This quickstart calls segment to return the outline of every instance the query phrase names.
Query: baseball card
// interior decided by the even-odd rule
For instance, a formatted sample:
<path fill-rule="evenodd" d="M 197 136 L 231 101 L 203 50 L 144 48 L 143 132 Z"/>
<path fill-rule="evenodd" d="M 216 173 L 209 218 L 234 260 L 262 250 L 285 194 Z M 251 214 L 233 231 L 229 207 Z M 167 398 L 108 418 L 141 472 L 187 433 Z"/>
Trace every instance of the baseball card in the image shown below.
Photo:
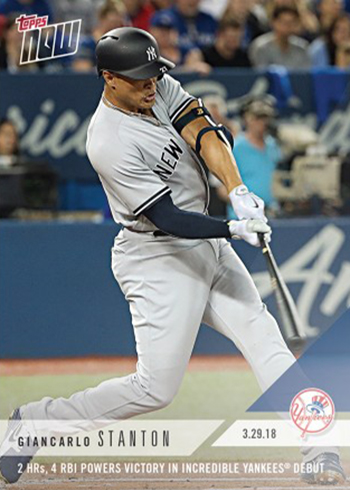
<path fill-rule="evenodd" d="M 0 0 L 0 488 L 58 490 L 88 490 L 98 488 L 125 490 L 292 490 L 350 487 L 350 173 L 349 118 L 350 98 L 350 4 L 328 6 L 328 2 L 262 2 L 178 0 Z"/>

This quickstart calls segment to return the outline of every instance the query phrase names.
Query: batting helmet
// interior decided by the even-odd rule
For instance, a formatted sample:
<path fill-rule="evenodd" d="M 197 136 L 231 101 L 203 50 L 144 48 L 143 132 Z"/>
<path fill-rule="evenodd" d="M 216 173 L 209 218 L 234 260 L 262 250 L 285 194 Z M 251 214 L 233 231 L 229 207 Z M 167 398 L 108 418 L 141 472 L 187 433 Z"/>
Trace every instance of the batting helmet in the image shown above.
<path fill-rule="evenodd" d="M 174 63 L 160 56 L 158 44 L 154 37 L 146 31 L 137 28 L 129 27 L 123 27 L 114 29 L 108 32 L 101 37 L 96 46 L 97 69 L 100 76 L 103 70 L 107 70 L 135 80 L 141 80 L 161 76 L 169 70 L 175 67 Z"/>

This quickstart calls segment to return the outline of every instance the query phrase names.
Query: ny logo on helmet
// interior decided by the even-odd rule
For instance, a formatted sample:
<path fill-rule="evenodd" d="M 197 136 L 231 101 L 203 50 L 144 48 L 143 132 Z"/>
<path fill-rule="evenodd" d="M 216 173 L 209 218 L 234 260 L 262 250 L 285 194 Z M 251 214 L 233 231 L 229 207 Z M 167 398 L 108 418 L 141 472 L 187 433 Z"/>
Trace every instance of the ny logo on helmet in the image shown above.
<path fill-rule="evenodd" d="M 155 48 L 152 46 L 151 46 L 147 48 L 146 53 L 148 57 L 148 61 L 153 61 L 151 60 L 157 59 L 157 54 Z"/>

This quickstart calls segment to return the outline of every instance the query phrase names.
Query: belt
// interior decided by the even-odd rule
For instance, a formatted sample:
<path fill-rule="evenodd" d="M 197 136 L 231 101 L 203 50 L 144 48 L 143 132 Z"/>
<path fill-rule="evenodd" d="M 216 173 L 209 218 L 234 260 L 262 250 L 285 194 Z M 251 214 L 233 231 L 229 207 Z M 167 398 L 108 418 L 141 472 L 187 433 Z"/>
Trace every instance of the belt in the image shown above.
<path fill-rule="evenodd" d="M 157 230 L 153 232 L 137 230 L 131 227 L 125 227 L 123 226 L 122 228 L 135 233 L 143 234 L 148 233 L 152 233 L 154 237 L 164 236 L 168 236 L 170 235 L 160 230 Z"/>

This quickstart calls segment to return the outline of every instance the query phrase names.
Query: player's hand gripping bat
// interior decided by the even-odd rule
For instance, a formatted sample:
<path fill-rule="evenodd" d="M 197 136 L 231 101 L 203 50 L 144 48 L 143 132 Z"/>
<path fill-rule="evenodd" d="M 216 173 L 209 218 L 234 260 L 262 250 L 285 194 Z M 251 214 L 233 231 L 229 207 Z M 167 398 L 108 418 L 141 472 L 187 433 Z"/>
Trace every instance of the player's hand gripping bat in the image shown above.
<path fill-rule="evenodd" d="M 284 281 L 269 245 L 266 241 L 263 234 L 259 233 L 258 235 L 263 254 L 265 257 L 277 306 L 279 317 L 281 330 L 286 341 L 292 349 L 299 350 L 305 345 L 305 332 L 298 313 L 293 299 Z"/>

